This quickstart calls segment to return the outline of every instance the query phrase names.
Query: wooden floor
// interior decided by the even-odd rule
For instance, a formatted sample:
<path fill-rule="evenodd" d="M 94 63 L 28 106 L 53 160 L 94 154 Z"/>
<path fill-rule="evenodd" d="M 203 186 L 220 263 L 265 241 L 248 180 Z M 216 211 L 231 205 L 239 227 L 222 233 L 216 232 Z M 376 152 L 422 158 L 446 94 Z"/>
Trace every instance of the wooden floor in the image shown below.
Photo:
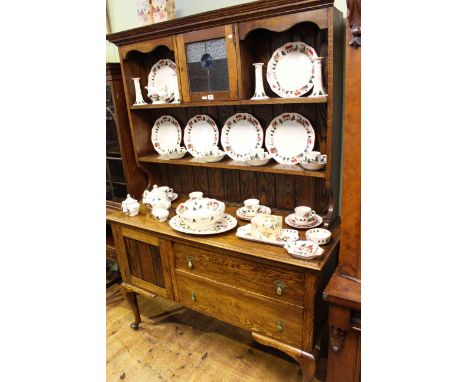
<path fill-rule="evenodd" d="M 138 331 L 132 330 L 129 325 L 133 320 L 132 314 L 121 295 L 118 284 L 107 289 L 107 313 L 106 336 L 107 381 L 151 382 L 170 381 L 204 381 L 249 382 L 253 381 L 290 382 L 301 381 L 302 373 L 297 363 L 283 353 L 256 343 L 252 338 L 250 333 L 230 325 L 184 308 L 175 303 L 158 298 L 153 300 L 143 297 L 138 297 L 142 319 L 142 323 Z M 319 362 L 317 376 L 314 382 L 324 381 L 323 368 L 326 362 Z"/>

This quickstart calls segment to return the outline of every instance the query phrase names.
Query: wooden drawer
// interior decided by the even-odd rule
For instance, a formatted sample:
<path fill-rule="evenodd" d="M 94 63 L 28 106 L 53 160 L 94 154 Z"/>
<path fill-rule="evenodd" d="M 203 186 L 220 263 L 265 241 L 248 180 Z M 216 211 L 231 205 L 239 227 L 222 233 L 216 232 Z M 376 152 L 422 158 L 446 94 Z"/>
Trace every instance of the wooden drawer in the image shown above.
<path fill-rule="evenodd" d="M 190 308 L 221 320 L 254 332 L 260 333 L 265 335 L 299 347 L 302 347 L 302 332 L 303 308 L 293 305 L 277 301 L 238 289 L 181 271 L 175 271 L 179 290 L 180 303 Z"/>
<path fill-rule="evenodd" d="M 176 243 L 174 244 L 175 260 L 175 268 L 181 270 L 242 289 L 296 305 L 303 306 L 304 286 L 304 273 L 302 272 L 279 268 L 251 260 L 220 253 L 205 250 L 195 247 Z M 278 295 L 278 286 L 282 289 Z M 189 261 L 192 264 L 190 269 Z"/>

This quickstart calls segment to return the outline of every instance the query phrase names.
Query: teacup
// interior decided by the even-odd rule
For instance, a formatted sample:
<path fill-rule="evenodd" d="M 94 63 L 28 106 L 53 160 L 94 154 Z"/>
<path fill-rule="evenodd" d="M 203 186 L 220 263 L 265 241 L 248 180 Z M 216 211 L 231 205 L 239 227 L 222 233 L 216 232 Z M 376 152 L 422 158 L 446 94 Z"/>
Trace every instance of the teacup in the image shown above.
<path fill-rule="evenodd" d="M 260 206 L 259 204 L 259 200 L 257 199 L 248 199 L 244 201 L 244 205 L 246 209 L 247 214 L 255 214 L 257 213 Z"/>
<path fill-rule="evenodd" d="M 152 214 L 156 219 L 157 221 L 162 222 L 166 221 L 169 215 L 169 211 L 167 209 L 161 208 L 155 208 L 152 210 Z"/>
<path fill-rule="evenodd" d="M 326 163 L 327 159 L 327 155 L 323 154 L 322 155 L 320 151 L 306 151 L 308 152 L 304 152 L 303 159 L 304 163 Z"/>
<path fill-rule="evenodd" d="M 310 207 L 304 206 L 299 206 L 294 209 L 294 210 L 296 218 L 296 221 L 300 223 L 308 223 L 314 220 L 315 212 Z"/>

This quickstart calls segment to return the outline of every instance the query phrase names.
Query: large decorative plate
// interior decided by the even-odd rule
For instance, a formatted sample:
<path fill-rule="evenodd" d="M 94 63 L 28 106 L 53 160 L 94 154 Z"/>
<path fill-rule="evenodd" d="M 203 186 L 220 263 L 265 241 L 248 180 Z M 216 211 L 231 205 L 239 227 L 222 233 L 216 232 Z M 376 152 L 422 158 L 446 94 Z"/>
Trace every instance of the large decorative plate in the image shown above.
<path fill-rule="evenodd" d="M 151 139 L 154 147 L 157 152 L 162 155 L 164 154 L 163 150 L 169 149 L 181 144 L 182 136 L 182 131 L 180 126 L 177 120 L 171 116 L 165 115 L 157 119 L 154 124 L 152 130 Z"/>
<path fill-rule="evenodd" d="M 305 43 L 299 42 L 291 42 L 284 45 L 275 51 L 267 66 L 267 80 L 272 90 L 281 97 L 285 98 L 298 97 L 305 94 L 312 89 L 313 85 L 315 65 L 313 59 L 318 57 L 314 49 Z"/>
<path fill-rule="evenodd" d="M 251 228 L 251 224 L 247 224 L 247 225 L 237 228 L 236 236 L 242 239 L 252 241 L 269 244 L 280 246 L 283 246 L 289 242 L 293 242 L 299 240 L 298 231 L 296 230 L 286 229 L 282 229 L 280 238 L 273 240 L 264 239 L 255 237 L 252 233 Z"/>
<path fill-rule="evenodd" d="M 177 215 L 170 219 L 169 224 L 174 230 L 184 233 L 198 235 L 207 235 L 223 233 L 232 229 L 237 226 L 237 220 L 232 216 L 226 213 L 215 225 L 213 229 L 207 230 L 197 230 L 193 229 L 186 225 Z"/>
<path fill-rule="evenodd" d="M 255 149 L 261 148 L 263 143 L 263 130 L 258 120 L 250 114 L 246 113 L 237 113 L 228 119 L 225 123 L 221 133 L 221 143 L 224 150 L 229 157 L 234 160 L 245 161 L 248 154 Z"/>
<path fill-rule="evenodd" d="M 197 158 L 202 157 L 206 150 L 218 144 L 219 136 L 219 131 L 215 122 L 208 115 L 197 115 L 188 121 L 187 125 L 184 132 L 184 142 L 185 146 L 191 155 Z"/>
<path fill-rule="evenodd" d="M 162 100 L 169 103 L 179 92 L 178 85 L 176 64 L 172 61 L 168 59 L 163 59 L 156 62 L 152 67 L 148 76 L 148 88 L 152 89 L 154 94 L 155 94 Z"/>
<path fill-rule="evenodd" d="M 278 163 L 285 164 L 298 164 L 303 155 L 304 151 L 312 151 L 315 143 L 315 135 L 314 130 L 311 124 L 306 118 L 299 114 L 295 113 L 285 113 L 272 120 L 266 131 L 265 144 L 268 151 Z"/>

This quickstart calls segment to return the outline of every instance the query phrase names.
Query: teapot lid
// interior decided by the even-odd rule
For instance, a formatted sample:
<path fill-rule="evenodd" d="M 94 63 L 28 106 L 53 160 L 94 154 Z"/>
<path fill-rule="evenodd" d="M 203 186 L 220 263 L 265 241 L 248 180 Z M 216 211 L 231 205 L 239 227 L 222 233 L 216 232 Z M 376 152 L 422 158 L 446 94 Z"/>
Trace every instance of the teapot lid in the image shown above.
<path fill-rule="evenodd" d="M 129 195 L 131 194 L 127 194 L 127 198 L 125 199 L 123 203 L 127 203 L 126 204 L 137 202 L 138 201 L 134 199 Z"/>

